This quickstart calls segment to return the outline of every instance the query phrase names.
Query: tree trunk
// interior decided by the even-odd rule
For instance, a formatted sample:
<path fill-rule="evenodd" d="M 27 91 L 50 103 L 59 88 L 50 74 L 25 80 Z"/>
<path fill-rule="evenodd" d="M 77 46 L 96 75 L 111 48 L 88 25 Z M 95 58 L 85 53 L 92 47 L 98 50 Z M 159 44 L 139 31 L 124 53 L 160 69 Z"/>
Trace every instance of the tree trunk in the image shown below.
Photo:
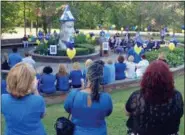
<path fill-rule="evenodd" d="M 32 23 L 31 16 L 30 7 L 29 9 L 29 15 L 30 27 L 30 33 L 32 30 Z"/>
<path fill-rule="evenodd" d="M 24 12 L 23 10 L 24 14 L 24 35 L 26 35 L 26 21 L 25 10 L 26 4 L 24 0 Z"/>
<path fill-rule="evenodd" d="M 36 23 L 36 35 L 38 32 L 38 27 L 39 19 L 38 21 L 38 16 L 37 14 Z"/>
<path fill-rule="evenodd" d="M 42 18 L 43 28 L 45 35 L 47 32 L 47 19 L 45 14 L 46 13 L 42 14 Z M 42 8 L 44 12 L 45 10 L 45 1 L 42 2 Z"/>

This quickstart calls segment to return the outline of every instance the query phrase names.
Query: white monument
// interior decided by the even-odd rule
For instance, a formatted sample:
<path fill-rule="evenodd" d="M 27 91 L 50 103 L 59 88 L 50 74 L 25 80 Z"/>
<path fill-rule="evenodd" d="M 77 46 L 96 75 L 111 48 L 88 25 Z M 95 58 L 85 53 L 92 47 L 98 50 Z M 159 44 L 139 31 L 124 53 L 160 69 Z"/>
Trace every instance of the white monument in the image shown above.
<path fill-rule="evenodd" d="M 70 42 L 71 42 L 71 39 L 72 41 L 75 33 L 74 27 L 74 23 L 75 19 L 74 19 L 73 15 L 72 15 L 68 5 L 66 5 L 65 9 L 60 19 L 61 25 L 60 29 L 59 42 L 58 44 L 60 49 L 67 49 L 67 43 Z"/>

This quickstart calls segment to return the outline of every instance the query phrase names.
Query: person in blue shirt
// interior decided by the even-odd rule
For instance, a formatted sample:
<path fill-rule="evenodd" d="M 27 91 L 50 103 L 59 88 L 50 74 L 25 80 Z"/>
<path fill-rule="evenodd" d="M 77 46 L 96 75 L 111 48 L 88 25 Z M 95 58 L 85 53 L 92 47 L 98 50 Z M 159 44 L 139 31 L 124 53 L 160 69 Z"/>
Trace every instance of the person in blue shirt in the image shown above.
<path fill-rule="evenodd" d="M 8 93 L 7 90 L 6 77 L 6 75 L 2 73 L 1 77 L 2 75 L 1 86 L 1 94 L 7 94 Z"/>
<path fill-rule="evenodd" d="M 44 36 L 44 34 L 40 29 L 37 36 L 39 40 L 42 40 Z"/>
<path fill-rule="evenodd" d="M 108 84 L 110 82 L 109 79 L 109 78 L 111 74 L 109 67 L 106 65 L 105 64 L 103 61 L 104 66 L 103 69 L 103 76 L 102 85 Z"/>
<path fill-rule="evenodd" d="M 42 77 L 41 75 L 40 82 L 40 91 L 44 93 L 49 94 L 56 92 L 55 82 L 56 80 L 56 76 L 52 74 L 53 70 L 50 66 L 46 66 L 45 68 L 44 66 Z"/>
<path fill-rule="evenodd" d="M 175 46 L 177 46 L 178 41 L 175 35 L 175 33 L 174 33 L 171 40 L 169 41 L 173 43 L 174 43 Z"/>
<path fill-rule="evenodd" d="M 70 73 L 70 77 L 69 77 L 71 81 L 72 87 L 75 88 L 83 88 L 84 86 L 84 81 L 82 73 L 80 69 L 80 66 L 78 62 L 75 62 L 73 65 L 73 69 Z"/>
<path fill-rule="evenodd" d="M 67 112 L 72 114 L 72 121 L 75 125 L 74 135 L 107 135 L 107 128 L 105 118 L 111 115 L 111 114 L 113 110 L 113 106 L 111 97 L 108 93 L 101 91 L 100 86 L 101 80 L 102 82 L 103 72 L 103 66 L 99 59 L 99 61 L 92 62 L 94 63 L 88 68 L 87 75 L 88 83 L 86 88 L 80 91 L 76 90 L 72 90 L 67 97 L 64 104 L 64 108 Z"/>
<path fill-rule="evenodd" d="M 116 76 L 115 80 L 122 80 L 126 78 L 125 72 L 126 70 L 126 64 L 124 62 L 124 57 L 120 55 L 118 58 L 118 63 L 115 63 L 115 78 Z"/>
<path fill-rule="evenodd" d="M 8 62 L 10 67 L 11 68 L 18 63 L 22 61 L 22 58 L 18 52 L 18 49 L 16 48 L 14 48 L 12 49 L 13 53 L 9 54 Z"/>
<path fill-rule="evenodd" d="M 27 64 L 21 62 L 14 66 L 10 71 L 7 77 L 7 82 L 8 90 L 9 94 L 2 94 L 1 97 L 1 112 L 3 115 L 5 119 L 5 124 L 6 122 L 5 128 L 4 135 L 46 135 L 46 133 L 43 125 L 41 120 L 45 115 L 46 108 L 44 99 L 43 97 L 39 95 L 39 93 L 36 88 L 37 88 L 37 81 L 35 76 L 35 72 L 33 68 Z"/>
<path fill-rule="evenodd" d="M 59 65 L 59 70 L 57 74 L 56 75 L 57 84 L 56 85 L 57 90 L 62 91 L 68 91 L 70 87 L 69 82 L 69 75 L 66 70 L 64 65 L 62 64 Z"/>
<path fill-rule="evenodd" d="M 110 73 L 108 77 L 108 83 L 111 83 L 115 81 L 115 66 L 110 58 L 107 62 L 106 66 L 109 68 Z"/>

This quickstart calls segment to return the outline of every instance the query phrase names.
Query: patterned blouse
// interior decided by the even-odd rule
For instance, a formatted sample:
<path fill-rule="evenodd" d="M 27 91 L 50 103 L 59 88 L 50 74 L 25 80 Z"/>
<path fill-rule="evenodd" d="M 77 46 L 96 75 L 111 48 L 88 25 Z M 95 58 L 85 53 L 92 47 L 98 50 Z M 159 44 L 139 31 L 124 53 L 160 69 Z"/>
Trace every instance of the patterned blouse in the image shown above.
<path fill-rule="evenodd" d="M 129 135 L 178 135 L 179 128 L 180 122 L 180 118 L 182 117 L 183 113 L 183 99 L 181 93 L 177 91 L 175 91 L 173 98 L 169 99 L 170 100 L 166 103 L 162 104 L 151 104 L 145 101 L 141 92 L 142 91 L 136 91 L 131 95 L 126 104 L 126 109 L 130 114 L 129 118 L 127 122 L 128 132 Z"/>

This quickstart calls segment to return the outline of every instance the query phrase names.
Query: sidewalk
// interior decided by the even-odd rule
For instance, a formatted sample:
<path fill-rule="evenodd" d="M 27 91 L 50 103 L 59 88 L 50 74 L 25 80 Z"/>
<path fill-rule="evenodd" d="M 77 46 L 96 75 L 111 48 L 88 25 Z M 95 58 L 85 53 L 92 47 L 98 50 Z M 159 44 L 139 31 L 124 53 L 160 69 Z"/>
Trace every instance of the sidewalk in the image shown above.
<path fill-rule="evenodd" d="M 9 34 L 11 33 L 6 33 L 2 34 L 2 39 L 7 39 L 18 38 L 22 38 L 24 35 L 24 28 L 18 28 L 20 27 L 14 29 L 18 32 L 17 33 Z M 84 32 L 86 34 L 90 32 L 92 32 L 97 35 L 98 33 L 98 36 L 101 30 L 95 30 L 83 29 L 79 29 L 80 32 Z M 140 32 L 141 35 L 148 35 L 150 33 L 150 34 L 154 33 L 156 34 L 160 34 L 159 32 Z M 121 33 L 121 31 L 119 30 L 109 30 L 110 35 L 111 34 L 114 34 L 118 32 Z M 184 33 L 175 33 L 176 36 L 179 36 L 184 37 Z M 32 34 L 35 35 L 36 35 L 36 28 L 32 28 Z M 60 31 L 59 29 L 52 29 L 51 32 L 52 34 L 54 30 L 56 30 L 58 34 Z M 30 30 L 28 27 L 26 30 L 27 35 L 28 34 L 30 34 Z M 137 33 L 134 31 L 128 31 L 131 33 Z M 127 32 L 125 31 L 122 32 L 123 34 Z M 170 32 L 169 32 L 170 35 L 174 34 Z"/>

